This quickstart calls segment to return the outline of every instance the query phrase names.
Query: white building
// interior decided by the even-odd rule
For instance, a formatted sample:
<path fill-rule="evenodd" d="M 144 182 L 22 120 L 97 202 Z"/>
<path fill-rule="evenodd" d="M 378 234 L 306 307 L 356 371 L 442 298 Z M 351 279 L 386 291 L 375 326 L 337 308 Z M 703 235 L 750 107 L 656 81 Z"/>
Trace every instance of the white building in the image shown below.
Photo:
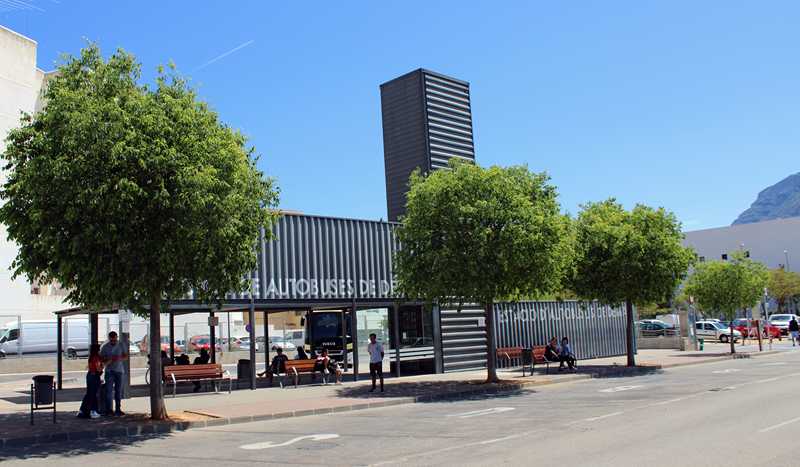
<path fill-rule="evenodd" d="M 18 126 L 21 112 L 33 113 L 41 108 L 40 91 L 52 74 L 37 68 L 37 42 L 1 26 L 0 27 L 0 153 L 5 151 L 5 138 L 9 130 Z M 64 302 L 64 292 L 56 287 L 32 285 L 24 278 L 11 279 L 10 266 L 17 253 L 17 246 L 7 240 L 7 232 L 5 226 L 0 223 L 0 322 L 4 322 L 13 316 L 22 315 L 24 319 L 53 319 L 52 311 L 68 307 Z M 5 174 L 0 171 L 0 183 L 5 182 Z"/>
<path fill-rule="evenodd" d="M 685 232 L 684 245 L 693 247 L 701 261 L 721 260 L 730 258 L 733 252 L 741 250 L 749 253 L 751 259 L 762 263 L 772 270 L 784 266 L 791 271 L 800 271 L 800 217 L 794 217 L 747 224 L 741 224 L 724 227 Z"/>

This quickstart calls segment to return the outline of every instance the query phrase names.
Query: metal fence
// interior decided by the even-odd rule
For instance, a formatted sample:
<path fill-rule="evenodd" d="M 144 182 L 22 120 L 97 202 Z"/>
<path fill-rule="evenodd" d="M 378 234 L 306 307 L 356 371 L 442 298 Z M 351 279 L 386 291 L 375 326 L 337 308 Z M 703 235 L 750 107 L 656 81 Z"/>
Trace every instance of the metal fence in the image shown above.
<path fill-rule="evenodd" d="M 527 301 L 529 302 L 501 303 L 495 304 L 497 347 L 529 347 L 545 345 L 552 336 L 560 339 L 565 336 L 569 338 L 577 359 L 586 359 L 624 355 L 626 351 L 625 337 L 626 325 L 625 309 L 621 307 L 614 307 L 602 305 L 596 302 L 562 301 Z"/>

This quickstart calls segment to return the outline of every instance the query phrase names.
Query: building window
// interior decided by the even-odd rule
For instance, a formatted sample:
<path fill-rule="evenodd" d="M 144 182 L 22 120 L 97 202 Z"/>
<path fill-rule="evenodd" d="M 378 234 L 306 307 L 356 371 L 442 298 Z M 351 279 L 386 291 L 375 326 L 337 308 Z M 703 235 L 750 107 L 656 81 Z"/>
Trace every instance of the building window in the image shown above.
<path fill-rule="evenodd" d="M 727 260 L 728 259 L 728 255 L 723 253 L 721 256 L 722 261 L 723 260 Z"/>
<path fill-rule="evenodd" d="M 704 256 L 700 256 L 698 260 L 700 261 L 698 262 L 705 262 L 705 258 Z"/>
<path fill-rule="evenodd" d="M 745 258 L 750 258 L 750 254 L 749 250 L 744 252 L 746 253 L 744 254 Z"/>

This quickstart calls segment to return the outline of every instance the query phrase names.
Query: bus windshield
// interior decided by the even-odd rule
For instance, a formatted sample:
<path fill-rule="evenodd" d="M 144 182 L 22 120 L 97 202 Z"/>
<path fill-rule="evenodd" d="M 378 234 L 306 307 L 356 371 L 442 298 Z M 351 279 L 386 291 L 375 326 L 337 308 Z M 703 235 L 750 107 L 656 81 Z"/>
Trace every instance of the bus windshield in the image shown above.
<path fill-rule="evenodd" d="M 312 334 L 315 340 L 333 338 L 342 336 L 341 313 L 320 313 L 318 312 L 313 315 L 312 325 L 313 327 Z"/>

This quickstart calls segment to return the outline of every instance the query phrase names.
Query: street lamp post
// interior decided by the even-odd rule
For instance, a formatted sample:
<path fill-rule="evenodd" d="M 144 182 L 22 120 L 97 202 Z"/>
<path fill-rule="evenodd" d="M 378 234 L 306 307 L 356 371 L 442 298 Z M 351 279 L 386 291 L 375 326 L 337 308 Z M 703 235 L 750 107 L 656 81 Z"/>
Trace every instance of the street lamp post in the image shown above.
<path fill-rule="evenodd" d="M 788 273 L 790 270 L 789 263 L 788 250 L 784 250 L 785 260 L 785 269 Z"/>

